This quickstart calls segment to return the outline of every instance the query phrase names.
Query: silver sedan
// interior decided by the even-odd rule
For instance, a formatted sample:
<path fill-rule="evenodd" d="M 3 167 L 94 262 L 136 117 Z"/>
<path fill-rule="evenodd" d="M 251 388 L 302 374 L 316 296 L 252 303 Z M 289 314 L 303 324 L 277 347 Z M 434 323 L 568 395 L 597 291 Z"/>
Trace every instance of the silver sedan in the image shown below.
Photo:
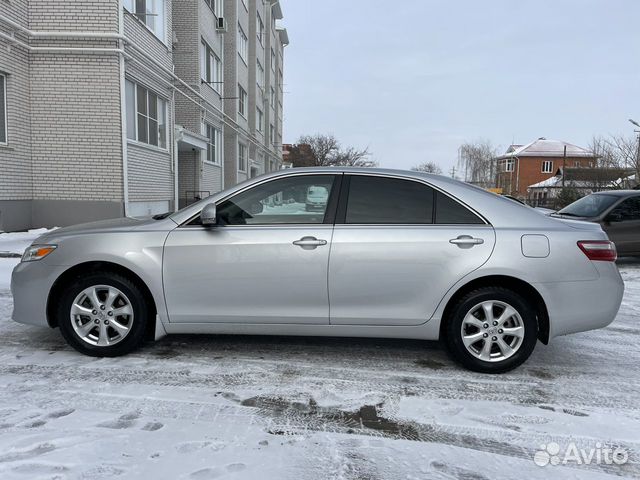
<path fill-rule="evenodd" d="M 82 353 L 95 356 L 115 356 L 129 353 L 146 340 L 174 333 L 301 335 L 441 339 L 458 363 L 477 371 L 495 373 L 510 370 L 528 359 L 538 340 L 545 344 L 556 336 L 608 326 L 616 316 L 623 295 L 623 283 L 615 264 L 616 250 L 598 224 L 539 216 L 534 210 L 469 185 L 442 176 L 379 169 L 319 168 L 281 171 L 259 177 L 173 213 L 149 219 L 120 219 L 59 229 L 36 239 L 12 274 L 15 321 L 59 329 L 69 344 Z M 327 191 L 319 208 L 307 209 L 309 191 Z"/>

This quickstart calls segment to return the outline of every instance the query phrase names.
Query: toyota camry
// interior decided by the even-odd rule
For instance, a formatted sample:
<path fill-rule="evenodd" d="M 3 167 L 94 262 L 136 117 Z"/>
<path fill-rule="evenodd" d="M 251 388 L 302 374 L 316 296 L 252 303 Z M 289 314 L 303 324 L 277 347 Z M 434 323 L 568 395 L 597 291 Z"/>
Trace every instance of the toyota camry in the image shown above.
<path fill-rule="evenodd" d="M 119 356 L 135 350 L 143 341 L 177 333 L 384 337 L 441 340 L 457 362 L 475 371 L 494 373 L 507 371 L 527 360 L 539 340 L 544 345 L 558 336 L 607 326 L 616 317 L 624 287 L 616 265 L 616 248 L 598 224 L 544 216 L 527 207 L 484 190 L 445 177 L 414 172 L 349 168 L 288 169 L 263 175 L 175 212 L 146 219 L 126 218 L 56 229 L 35 240 L 13 272 L 14 321 L 58 329 L 72 348 L 91 356 Z M 314 197 L 314 208 L 308 208 L 309 192 L 327 192 Z"/>

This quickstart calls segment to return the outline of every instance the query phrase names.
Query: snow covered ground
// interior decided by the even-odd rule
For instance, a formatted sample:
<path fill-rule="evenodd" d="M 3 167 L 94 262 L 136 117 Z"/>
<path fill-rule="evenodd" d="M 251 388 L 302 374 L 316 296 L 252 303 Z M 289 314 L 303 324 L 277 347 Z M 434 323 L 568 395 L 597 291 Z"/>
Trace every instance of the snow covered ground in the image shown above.
<path fill-rule="evenodd" d="M 540 344 L 528 362 L 514 372 L 496 377 L 467 372 L 452 363 L 436 343 L 393 340 L 172 336 L 121 359 L 96 359 L 82 356 L 66 346 L 59 332 L 16 324 L 10 320 L 12 301 L 8 288 L 10 271 L 19 258 L 0 258 L 0 479 L 65 479 L 132 478 L 187 479 L 423 479 L 592 478 L 639 477 L 640 417 L 640 263 L 621 262 L 620 269 L 627 285 L 624 302 L 617 320 L 607 329 L 560 338 L 547 347 Z M 571 442 L 585 451 L 605 444 L 627 448 L 631 455 L 626 465 L 535 465 L 533 456 L 542 446 L 557 443 L 563 451 Z M 0 235 L 0 250 L 20 251 L 34 235 L 11 237 Z"/>

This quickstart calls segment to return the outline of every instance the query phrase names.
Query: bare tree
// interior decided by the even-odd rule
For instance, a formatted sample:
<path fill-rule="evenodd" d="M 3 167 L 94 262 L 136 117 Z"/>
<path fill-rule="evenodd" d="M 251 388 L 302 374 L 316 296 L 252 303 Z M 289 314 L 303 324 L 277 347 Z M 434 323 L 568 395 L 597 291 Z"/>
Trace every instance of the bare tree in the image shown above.
<path fill-rule="evenodd" d="M 292 147 L 289 154 L 289 158 L 295 167 L 306 166 L 343 166 L 372 167 L 377 166 L 377 162 L 369 159 L 371 154 L 368 148 L 360 149 L 353 147 L 349 147 L 343 148 L 337 139 L 334 135 L 314 134 L 316 135 L 304 135 L 299 138 L 296 145 Z"/>
<path fill-rule="evenodd" d="M 596 166 L 602 169 L 619 169 L 621 173 L 634 171 L 636 175 L 636 179 L 640 178 L 640 159 L 638 142 L 635 137 L 626 137 L 622 135 L 611 135 L 609 136 L 594 136 L 589 147 L 597 157 Z"/>
<path fill-rule="evenodd" d="M 498 149 L 488 140 L 480 140 L 475 142 L 465 143 L 459 147 L 458 168 L 464 172 L 464 180 L 468 182 L 484 188 L 488 188 L 494 186 L 496 179 L 496 160 Z"/>
<path fill-rule="evenodd" d="M 413 167 L 411 170 L 421 172 L 427 173 L 438 174 L 438 175 L 442 174 L 442 169 L 436 163 L 431 161 L 427 161 Z"/>

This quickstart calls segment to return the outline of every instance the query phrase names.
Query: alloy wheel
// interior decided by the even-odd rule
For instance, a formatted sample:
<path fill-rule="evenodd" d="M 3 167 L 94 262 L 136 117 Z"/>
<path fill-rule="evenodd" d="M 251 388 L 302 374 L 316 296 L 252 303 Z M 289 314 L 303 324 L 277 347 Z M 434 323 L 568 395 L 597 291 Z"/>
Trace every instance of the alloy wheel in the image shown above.
<path fill-rule="evenodd" d="M 95 285 L 82 290 L 76 297 L 71 306 L 70 314 L 72 326 L 78 337 L 90 345 L 106 347 L 114 345 L 122 341 L 130 332 L 134 319 L 133 308 L 130 301 L 122 291 L 112 286 L 104 285 Z"/>
<path fill-rule="evenodd" d="M 524 322 L 517 310 L 507 303 L 499 301 L 485 301 L 472 307 L 463 319 L 461 329 L 462 341 L 469 353 L 481 360 L 488 362 L 497 362 L 505 360 L 515 354 L 522 345 L 525 334 Z"/>

